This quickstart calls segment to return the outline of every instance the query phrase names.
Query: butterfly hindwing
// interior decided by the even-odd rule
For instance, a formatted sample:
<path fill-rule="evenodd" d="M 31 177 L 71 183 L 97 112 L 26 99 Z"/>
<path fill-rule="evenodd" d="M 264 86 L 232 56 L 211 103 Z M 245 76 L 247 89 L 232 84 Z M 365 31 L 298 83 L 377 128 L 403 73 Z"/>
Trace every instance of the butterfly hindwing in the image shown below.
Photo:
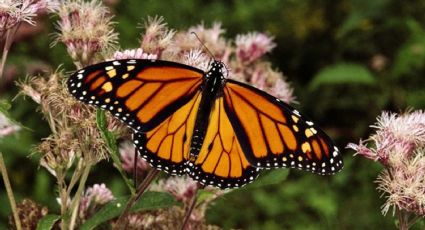
<path fill-rule="evenodd" d="M 145 133 L 138 132 L 134 133 L 134 142 L 138 151 L 141 155 L 141 157 L 154 167 L 174 175 L 181 175 L 184 173 L 185 165 L 189 157 L 189 151 L 191 139 L 193 135 L 193 131 L 195 126 L 196 114 L 199 107 L 201 96 L 201 94 L 199 90 L 188 102 L 167 118 L 159 125 L 152 130 Z"/>
<path fill-rule="evenodd" d="M 101 63 L 90 66 L 77 72 L 70 77 L 68 81 L 68 87 L 71 94 L 79 100 L 99 107 L 108 110 L 114 115 L 132 128 L 137 131 L 148 131 L 159 125 L 165 119 L 190 100 L 197 91 L 203 79 L 203 71 L 182 64 L 166 61 L 138 59 L 135 60 L 130 59 L 126 60 L 118 60 Z"/>
<path fill-rule="evenodd" d="M 251 182 L 258 176 L 259 169 L 252 167 L 245 157 L 229 119 L 224 109 L 223 97 L 219 97 L 214 101 L 202 146 L 198 153 L 196 153 L 197 157 L 192 161 L 188 162 L 188 166 L 187 170 L 189 175 L 195 180 L 205 185 L 211 185 L 222 188 L 230 188 L 239 187 Z"/>
<path fill-rule="evenodd" d="M 231 80 L 227 80 L 223 92 L 225 108 L 233 127 L 237 130 L 236 135 L 242 147 L 244 153 L 248 161 L 256 167 L 265 168 L 271 168 L 286 167 L 297 168 L 320 174 L 333 174 L 339 171 L 343 167 L 340 153 L 331 140 L 326 134 L 303 116 L 296 110 L 272 96 L 249 85 Z"/>

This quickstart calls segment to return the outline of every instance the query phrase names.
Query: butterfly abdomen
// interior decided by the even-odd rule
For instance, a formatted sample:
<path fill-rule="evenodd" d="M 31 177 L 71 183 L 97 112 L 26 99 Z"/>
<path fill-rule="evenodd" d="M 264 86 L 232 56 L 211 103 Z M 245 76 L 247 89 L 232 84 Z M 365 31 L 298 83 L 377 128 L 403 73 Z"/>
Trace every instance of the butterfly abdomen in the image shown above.
<path fill-rule="evenodd" d="M 205 74 L 205 78 L 202 89 L 202 97 L 196 118 L 195 125 L 195 129 L 192 138 L 191 142 L 190 155 L 195 157 L 198 155 L 204 141 L 205 134 L 208 126 L 211 112 L 214 107 L 213 105 L 223 84 L 222 79 L 223 74 L 220 66 L 215 66 L 217 67 L 212 67 L 210 71 Z"/>

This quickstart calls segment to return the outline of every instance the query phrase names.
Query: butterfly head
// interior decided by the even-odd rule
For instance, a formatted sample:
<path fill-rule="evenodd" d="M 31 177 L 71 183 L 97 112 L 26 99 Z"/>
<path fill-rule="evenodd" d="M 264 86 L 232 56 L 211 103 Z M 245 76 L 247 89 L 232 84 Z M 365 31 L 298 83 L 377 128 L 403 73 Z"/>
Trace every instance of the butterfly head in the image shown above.
<path fill-rule="evenodd" d="M 211 64 L 211 66 L 208 72 L 207 73 L 207 77 L 220 77 L 221 80 L 224 80 L 227 76 L 229 71 L 226 65 L 221 61 L 214 60 Z"/>

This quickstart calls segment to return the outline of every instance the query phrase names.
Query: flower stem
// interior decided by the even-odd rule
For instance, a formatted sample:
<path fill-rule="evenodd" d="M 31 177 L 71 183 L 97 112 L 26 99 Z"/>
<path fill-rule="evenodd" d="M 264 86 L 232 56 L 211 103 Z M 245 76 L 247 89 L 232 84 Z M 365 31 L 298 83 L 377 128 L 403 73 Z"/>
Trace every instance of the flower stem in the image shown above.
<path fill-rule="evenodd" d="M 20 24 L 19 24 L 15 26 L 6 31 L 6 36 L 3 49 L 2 56 L 0 64 L 0 80 L 3 76 L 3 74 L 5 65 L 9 50 L 13 42 L 14 38 L 15 35 L 18 29 Z"/>
<path fill-rule="evenodd" d="M 10 183 L 9 178 L 7 172 L 2 154 L 1 152 L 0 155 L 0 171 L 2 175 L 4 183 L 7 193 L 8 197 L 11 207 L 14 218 L 15 224 L 17 229 L 20 230 L 22 229 L 21 224 L 17 210 L 17 208 L 13 193 Z"/>
<path fill-rule="evenodd" d="M 71 206 L 72 216 L 71 214 L 71 219 L 69 227 L 70 230 L 73 230 L 75 226 L 76 219 L 79 207 L 79 204 L 82 193 L 90 171 L 92 166 L 93 165 L 89 162 L 85 167 L 79 183 L 77 191 L 75 196 L 72 202 Z"/>
<path fill-rule="evenodd" d="M 410 226 L 409 225 L 409 214 L 404 211 L 398 208 L 397 213 L 399 224 L 399 229 L 402 230 L 408 230 Z"/>
<path fill-rule="evenodd" d="M 66 187 L 64 179 L 64 174 L 62 170 L 60 169 L 56 171 L 59 194 L 60 198 L 61 214 L 61 218 L 62 220 L 60 224 L 61 225 L 61 229 L 66 229 L 65 226 L 67 226 L 67 219 L 65 215 L 66 214 L 67 206 L 67 199 L 68 197 L 66 191 L 67 190 Z"/>
<path fill-rule="evenodd" d="M 126 223 L 122 223 L 123 220 L 124 222 L 124 217 L 127 216 L 131 209 L 135 203 L 146 190 L 159 173 L 160 171 L 155 169 L 151 169 L 144 180 L 143 181 L 139 186 L 137 189 L 137 194 L 133 195 L 128 202 L 123 212 L 120 216 L 117 221 L 117 226 L 120 226 L 120 229 L 125 229 L 126 227 Z"/>
<path fill-rule="evenodd" d="M 192 213 L 197 202 L 197 197 L 198 199 L 197 193 L 199 189 L 198 186 L 194 192 L 194 193 L 193 197 L 192 197 L 188 207 L 184 218 L 182 223 L 181 230 L 185 230 L 187 227 L 187 223 L 188 225 L 189 221 L 191 214 Z"/>

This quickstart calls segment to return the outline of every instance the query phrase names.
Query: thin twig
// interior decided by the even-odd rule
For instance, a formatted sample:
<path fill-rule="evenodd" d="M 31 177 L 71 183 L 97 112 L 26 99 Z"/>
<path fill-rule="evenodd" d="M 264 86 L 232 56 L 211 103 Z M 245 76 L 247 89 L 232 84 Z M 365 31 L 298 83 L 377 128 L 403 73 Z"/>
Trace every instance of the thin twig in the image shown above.
<path fill-rule="evenodd" d="M 14 39 L 14 37 L 20 25 L 20 23 L 6 31 L 6 38 L 4 44 L 1 61 L 0 66 L 0 80 L 3 76 L 3 74 L 6 61 L 8 54 L 9 51 Z"/>
<path fill-rule="evenodd" d="M 127 216 L 130 211 L 130 210 L 140 197 L 146 190 L 148 188 L 151 183 L 156 177 L 160 171 L 155 169 L 151 169 L 144 180 L 143 181 L 139 186 L 137 189 L 137 194 L 131 197 L 126 206 L 123 212 L 120 216 L 117 221 L 117 225 L 120 226 L 120 229 L 125 229 L 126 227 L 126 223 L 121 223 L 124 221 L 124 217 Z"/>
<path fill-rule="evenodd" d="M 76 184 L 80 178 L 83 172 L 82 170 L 77 170 L 80 166 L 83 161 L 83 160 L 81 157 L 78 163 L 77 169 L 75 170 L 67 187 L 66 196 L 66 197 L 70 197 L 71 192 Z"/>
<path fill-rule="evenodd" d="M 197 196 L 196 191 L 193 197 L 192 197 L 184 218 L 180 229 L 183 230 L 185 230 L 189 221 L 191 215 L 193 211 L 197 201 Z"/>
<path fill-rule="evenodd" d="M 181 226 L 181 230 L 185 230 L 189 221 L 191 215 L 196 205 L 198 196 L 197 195 L 198 190 L 204 188 L 204 186 L 199 184 L 198 185 L 195 190 L 194 193 L 193 197 L 192 197 L 186 212 Z"/>
<path fill-rule="evenodd" d="M 67 202 L 66 187 L 64 179 L 65 177 L 63 172 L 60 168 L 59 170 L 55 170 L 57 177 L 56 175 L 58 186 L 59 194 L 61 202 L 60 204 L 61 216 L 62 221 L 60 222 L 61 228 L 62 229 L 66 229 L 66 220 L 65 215 L 67 208 Z"/>
<path fill-rule="evenodd" d="M 11 207 L 15 222 L 15 224 L 17 229 L 20 230 L 22 229 L 21 224 L 17 210 L 17 208 L 13 193 L 10 183 L 3 157 L 1 153 L 0 154 L 0 171 L 2 175 L 4 183 L 7 193 L 8 197 Z"/>
<path fill-rule="evenodd" d="M 136 148 L 135 152 L 133 160 L 134 158 L 133 172 L 133 176 L 134 186 L 136 189 L 137 185 L 137 168 L 138 152 Z"/>
<path fill-rule="evenodd" d="M 75 226 L 76 217 L 78 212 L 76 211 L 78 210 L 80 201 L 81 195 L 85 186 L 92 164 L 90 162 L 85 166 L 84 171 L 81 177 L 77 191 L 73 200 L 71 204 L 71 208 L 72 214 L 70 223 L 69 228 L 71 230 L 73 230 Z"/>

